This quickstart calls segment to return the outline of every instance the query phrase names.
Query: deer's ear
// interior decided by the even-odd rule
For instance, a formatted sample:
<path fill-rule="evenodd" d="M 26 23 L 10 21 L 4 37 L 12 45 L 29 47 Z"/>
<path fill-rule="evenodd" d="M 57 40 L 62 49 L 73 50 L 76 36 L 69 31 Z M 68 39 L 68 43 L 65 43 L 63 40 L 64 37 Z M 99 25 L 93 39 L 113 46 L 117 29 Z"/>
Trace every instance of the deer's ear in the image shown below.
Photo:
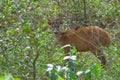
<path fill-rule="evenodd" d="M 53 24 L 53 21 L 49 19 L 48 20 L 48 24 L 51 25 Z"/>

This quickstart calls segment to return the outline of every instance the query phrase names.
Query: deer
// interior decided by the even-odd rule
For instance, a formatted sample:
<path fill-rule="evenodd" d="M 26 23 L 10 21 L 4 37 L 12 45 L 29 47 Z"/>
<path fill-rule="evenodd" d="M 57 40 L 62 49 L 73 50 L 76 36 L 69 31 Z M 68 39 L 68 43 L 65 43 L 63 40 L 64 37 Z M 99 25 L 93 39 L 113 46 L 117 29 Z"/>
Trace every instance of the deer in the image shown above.
<path fill-rule="evenodd" d="M 57 21 L 52 20 L 48 20 L 48 24 L 51 26 L 56 37 L 58 43 L 62 46 L 69 44 L 73 46 L 75 46 L 75 48 L 76 48 L 78 52 L 82 52 L 89 51 L 94 55 L 101 61 L 101 65 L 103 66 L 106 65 L 106 61 L 107 62 L 103 51 L 103 47 L 107 47 L 108 48 L 111 42 L 110 37 L 110 36 L 106 30 L 101 28 L 98 26 L 86 26 L 81 28 L 75 29 L 77 30 L 73 29 L 65 30 L 60 30 L 60 25 L 64 24 L 63 23 L 63 21 L 61 20 L 55 20 Z M 64 50 L 65 55 L 69 55 L 68 52 L 70 51 L 70 47 L 65 47 Z"/>

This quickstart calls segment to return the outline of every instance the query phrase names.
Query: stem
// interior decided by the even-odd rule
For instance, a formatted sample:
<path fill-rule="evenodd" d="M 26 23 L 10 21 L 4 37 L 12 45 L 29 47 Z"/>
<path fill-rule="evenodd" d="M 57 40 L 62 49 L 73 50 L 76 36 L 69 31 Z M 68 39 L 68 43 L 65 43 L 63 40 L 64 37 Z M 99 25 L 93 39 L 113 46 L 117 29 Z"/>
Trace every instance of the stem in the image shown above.
<path fill-rule="evenodd" d="M 35 58 L 33 62 L 33 80 L 36 80 L 36 62 L 39 57 L 39 53 L 38 50 Z"/>
<path fill-rule="evenodd" d="M 83 0 L 84 4 L 84 23 L 86 26 L 87 20 L 86 9 L 86 2 L 87 1 Z"/>

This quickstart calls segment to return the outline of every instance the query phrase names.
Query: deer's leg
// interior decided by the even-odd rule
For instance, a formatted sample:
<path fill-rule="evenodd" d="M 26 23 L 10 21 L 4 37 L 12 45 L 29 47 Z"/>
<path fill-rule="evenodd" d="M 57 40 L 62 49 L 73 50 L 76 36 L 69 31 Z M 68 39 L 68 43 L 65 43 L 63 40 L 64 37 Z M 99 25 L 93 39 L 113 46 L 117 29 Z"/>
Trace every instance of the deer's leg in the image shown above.
<path fill-rule="evenodd" d="M 68 52 L 70 51 L 70 47 L 66 47 L 64 50 L 65 56 L 69 56 Z"/>
<path fill-rule="evenodd" d="M 101 61 L 101 65 L 104 66 L 105 66 L 106 62 L 106 60 L 102 50 L 96 50 L 91 52 Z"/>
<path fill-rule="evenodd" d="M 70 47 L 65 47 L 67 48 L 64 48 L 65 57 L 70 55 L 67 53 L 70 51 Z M 66 65 L 67 62 L 69 62 L 69 59 L 65 59 L 67 60 L 64 60 L 63 65 Z"/>

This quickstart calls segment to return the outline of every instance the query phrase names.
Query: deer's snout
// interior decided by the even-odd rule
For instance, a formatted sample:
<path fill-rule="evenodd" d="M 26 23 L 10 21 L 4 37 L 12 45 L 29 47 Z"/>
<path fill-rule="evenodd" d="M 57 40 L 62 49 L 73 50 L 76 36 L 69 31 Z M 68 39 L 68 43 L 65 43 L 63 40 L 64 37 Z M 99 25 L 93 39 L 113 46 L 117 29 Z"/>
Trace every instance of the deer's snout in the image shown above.
<path fill-rule="evenodd" d="M 59 32 L 59 30 L 55 28 L 54 30 L 54 34 L 58 34 Z"/>
<path fill-rule="evenodd" d="M 54 34 L 58 34 L 58 32 L 54 31 Z"/>

